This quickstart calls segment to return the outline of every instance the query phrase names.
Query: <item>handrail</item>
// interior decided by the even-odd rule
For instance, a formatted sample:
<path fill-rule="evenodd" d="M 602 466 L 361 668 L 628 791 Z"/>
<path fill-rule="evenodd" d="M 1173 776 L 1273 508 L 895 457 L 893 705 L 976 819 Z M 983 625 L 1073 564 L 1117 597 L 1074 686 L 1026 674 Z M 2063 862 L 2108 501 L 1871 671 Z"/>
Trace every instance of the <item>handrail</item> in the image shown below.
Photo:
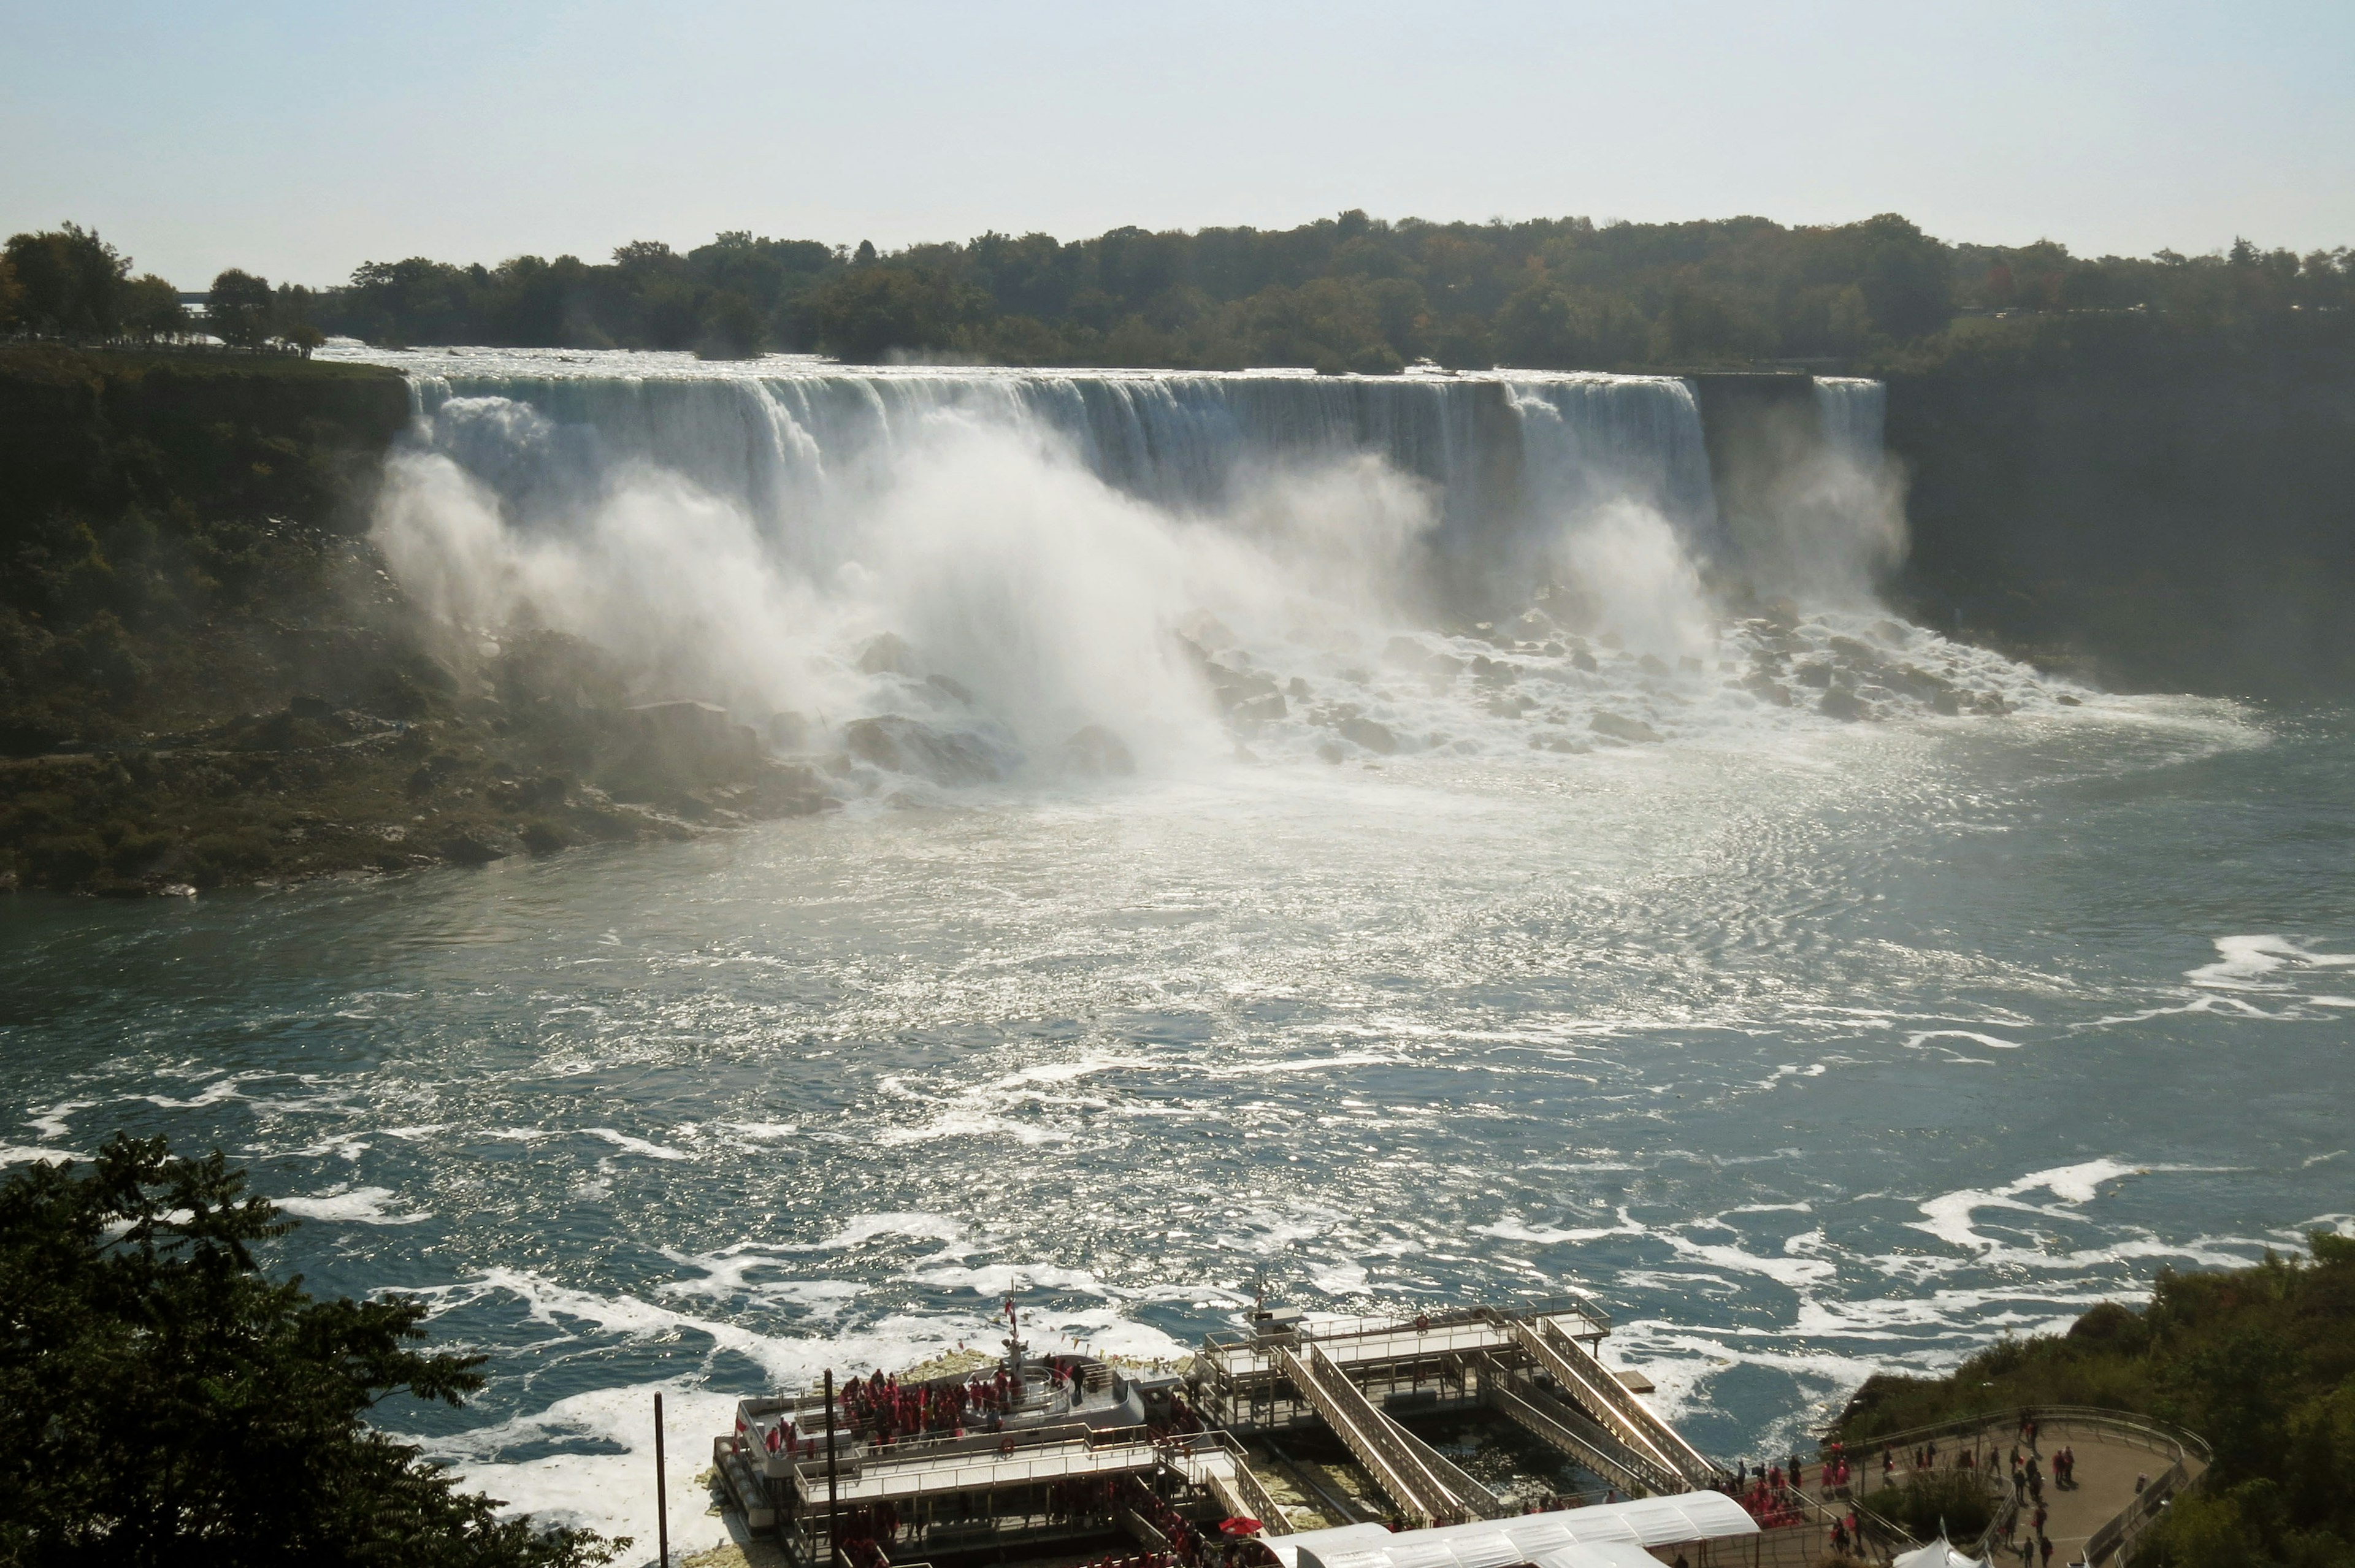
<path fill-rule="evenodd" d="M 1311 1342 L 1299 1351 L 1278 1348 L 1278 1358 L 1303 1396 L 1315 1405 L 1404 1511 L 1421 1516 L 1428 1523 L 1444 1522 L 1464 1511 L 1467 1499 L 1458 1499 L 1442 1478 L 1385 1428 L 1381 1413 L 1322 1348 Z"/>
<path fill-rule="evenodd" d="M 1914 1446 L 1923 1440 L 1977 1433 L 2033 1418 L 2041 1429 L 2101 1431 L 2170 1456 L 2170 1467 L 2087 1540 L 2085 1562 L 2096 1564 L 2116 1551 L 2179 1491 L 2197 1483 L 2187 1461 L 2195 1456 L 2203 1467 L 2212 1462 L 2211 1446 L 2195 1433 L 2139 1413 L 2074 1405 L 2017 1406 L 1862 1439 L 1859 1448 Z M 1999 1499 L 1996 1518 L 1979 1541 L 1979 1555 L 1984 1558 L 2013 1504 L 2009 1498 Z"/>
<path fill-rule="evenodd" d="M 1293 1328 L 1302 1340 L 1333 1340 L 1415 1329 L 1419 1318 L 1431 1329 L 1457 1327 L 1502 1316 L 1523 1321 L 1572 1315 L 1582 1317 L 1606 1334 L 1614 1326 L 1609 1316 L 1588 1297 L 1568 1292 L 1528 1301 L 1507 1314 L 1497 1308 L 1480 1307 L 1452 1308 L 1434 1313 L 1365 1314 L 1340 1316 L 1313 1323 L 1305 1321 Z M 1219 1349 L 1246 1349 L 1268 1343 L 1269 1337 L 1244 1330 L 1213 1330 L 1203 1336 L 1205 1347 Z"/>
<path fill-rule="evenodd" d="M 1615 1374 L 1590 1352 L 1548 1321 L 1541 1328 L 1517 1322 L 1513 1326 L 1514 1336 L 1550 1371 L 1584 1390 L 1596 1407 L 1592 1413 L 1630 1445 L 1657 1462 L 1668 1473 L 1694 1485 L 1713 1484 L 1721 1471 L 1620 1383 Z"/>
<path fill-rule="evenodd" d="M 1614 1482 L 1633 1490 L 1668 1494 L 1680 1488 L 1682 1479 L 1648 1459 L 1564 1401 L 1540 1401 L 1536 1390 L 1517 1388 L 1515 1376 L 1504 1371 L 1492 1358 L 1482 1358 L 1482 1386 L 1505 1413 Z"/>
<path fill-rule="evenodd" d="M 1916 1446 L 1921 1441 L 1966 1432 L 1976 1432 L 2006 1422 L 2016 1427 L 2022 1419 L 2034 1418 L 2041 1426 L 2053 1424 L 2094 1424 L 2126 1432 L 2158 1436 L 2194 1453 L 2203 1464 L 2211 1462 L 2213 1455 L 2205 1440 L 2190 1431 L 2138 1413 L 2076 1405 L 2034 1405 L 2001 1408 L 1937 1423 L 1876 1435 L 1843 1445 L 1852 1456 L 1872 1447 Z M 1819 1448 L 1839 1440 L 1827 1435 Z"/>

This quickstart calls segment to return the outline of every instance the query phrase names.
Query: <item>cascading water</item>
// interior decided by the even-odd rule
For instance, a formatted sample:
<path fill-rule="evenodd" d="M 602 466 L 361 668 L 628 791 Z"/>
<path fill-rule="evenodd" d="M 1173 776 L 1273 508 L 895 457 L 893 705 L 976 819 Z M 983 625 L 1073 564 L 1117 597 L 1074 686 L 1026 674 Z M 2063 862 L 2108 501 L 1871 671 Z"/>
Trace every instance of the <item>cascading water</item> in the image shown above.
<path fill-rule="evenodd" d="M 1920 710 L 2003 710 L 2041 694 L 2029 672 L 1873 615 L 1869 585 L 1894 524 L 1894 496 L 1879 453 L 1880 384 L 1818 381 L 1818 426 L 1789 458 L 1776 530 L 1737 549 L 1720 525 L 1702 420 L 1690 384 L 1672 378 L 1506 373 L 1396 377 L 843 368 L 804 360 L 724 368 L 644 357 L 475 353 L 414 378 L 420 438 L 396 464 L 378 532 L 396 568 L 437 614 L 475 637 L 538 623 L 618 652 L 645 697 L 709 698 L 823 752 L 855 720 L 888 717 L 988 751 L 991 773 L 1050 767 L 1071 735 L 1102 731 L 1161 771 L 1245 745 L 1262 760 L 1583 750 L 1770 721 L 1796 707 L 1849 719 Z M 1833 616 L 1742 621 L 1723 603 L 1754 564 L 1764 585 Z M 912 651 L 879 661 L 861 651 L 886 633 Z M 837 771 L 854 795 L 893 781 Z"/>

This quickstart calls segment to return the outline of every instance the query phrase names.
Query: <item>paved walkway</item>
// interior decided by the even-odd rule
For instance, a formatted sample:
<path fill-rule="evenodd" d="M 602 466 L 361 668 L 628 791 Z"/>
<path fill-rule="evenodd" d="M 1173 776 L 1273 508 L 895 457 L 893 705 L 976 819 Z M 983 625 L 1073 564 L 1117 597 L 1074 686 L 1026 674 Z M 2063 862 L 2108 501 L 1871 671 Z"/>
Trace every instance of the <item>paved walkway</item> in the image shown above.
<path fill-rule="evenodd" d="M 2036 1450 L 2046 1477 L 2044 1497 L 2049 1514 L 2043 1531 L 2053 1543 L 2052 1562 L 2057 1564 L 2078 1563 L 2091 1536 L 2126 1509 L 2136 1498 L 2138 1477 L 2155 1482 L 2174 1464 L 2172 1454 L 2135 1443 L 2115 1431 L 2062 1420 L 2045 1424 L 2040 1431 Z M 1981 1431 L 1979 1455 L 1983 1464 L 1992 1453 L 1999 1474 L 2009 1477 L 2009 1454 L 2017 1438 L 2015 1424 L 2008 1418 Z M 2062 1490 L 2052 1484 L 2051 1455 L 2066 1445 L 2076 1454 L 2076 1487 Z M 2013 1552 L 1996 1551 L 1997 1563 L 2025 1563 L 2024 1549 L 2031 1538 L 2032 1504 L 2021 1509 Z M 1879 1489 L 1880 1450 L 1851 1458 L 1851 1473 Z M 1940 1467 L 1951 1466 L 1958 1449 L 1968 1447 L 1968 1437 L 1950 1437 L 1938 1440 Z M 2189 1475 L 2194 1478 L 2206 1467 L 2195 1454 L 2186 1456 Z M 1893 1477 L 1901 1483 L 1910 1470 L 1903 1452 Z M 1859 1494 L 1869 1507 L 1872 1493 Z M 2031 1451 L 2021 1444 L 2023 1458 Z"/>

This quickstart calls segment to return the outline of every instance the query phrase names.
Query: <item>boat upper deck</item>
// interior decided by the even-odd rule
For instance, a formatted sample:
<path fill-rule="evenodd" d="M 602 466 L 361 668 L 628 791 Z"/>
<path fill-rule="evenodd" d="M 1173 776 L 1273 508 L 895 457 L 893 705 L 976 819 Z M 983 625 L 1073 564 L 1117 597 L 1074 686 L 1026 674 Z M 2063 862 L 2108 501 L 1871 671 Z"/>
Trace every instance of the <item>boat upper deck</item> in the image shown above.
<path fill-rule="evenodd" d="M 1532 1302 L 1511 1312 L 1479 1307 L 1433 1315 L 1262 1322 L 1258 1334 L 1213 1333 L 1206 1337 L 1197 1359 L 1198 1370 L 1231 1387 L 1281 1376 L 1280 1353 L 1311 1340 L 1344 1370 L 1492 1352 L 1510 1353 L 1516 1343 L 1515 1324 L 1550 1323 L 1569 1338 L 1596 1343 L 1613 1328 L 1609 1317 L 1592 1303 L 1577 1296 L 1557 1296 Z"/>

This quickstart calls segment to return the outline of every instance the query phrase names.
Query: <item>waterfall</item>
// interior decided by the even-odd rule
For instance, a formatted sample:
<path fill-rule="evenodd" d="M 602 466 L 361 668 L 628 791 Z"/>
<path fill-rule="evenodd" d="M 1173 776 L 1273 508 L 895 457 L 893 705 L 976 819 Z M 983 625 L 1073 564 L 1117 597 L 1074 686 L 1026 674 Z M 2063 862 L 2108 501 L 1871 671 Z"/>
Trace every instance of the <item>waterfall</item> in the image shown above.
<path fill-rule="evenodd" d="M 1882 457 L 1887 384 L 1873 379 L 1817 377 L 1814 380 L 1814 394 L 1826 447 L 1856 464 L 1877 466 Z"/>
<path fill-rule="evenodd" d="M 790 357 L 710 367 L 677 357 L 475 350 L 411 371 L 418 433 L 393 466 L 377 530 L 396 571 L 466 645 L 494 646 L 506 627 L 541 625 L 583 636 L 617 655 L 643 696 L 701 696 L 796 734 L 871 713 L 954 728 L 1005 756 L 1034 753 L 1090 725 L 1114 726 L 1143 752 L 1200 752 L 1234 730 L 1322 754 L 1338 725 L 1368 745 L 1492 745 L 1463 735 L 1501 722 L 1570 727 L 1514 736 L 1555 750 L 1583 748 L 1574 688 L 1724 667 L 1723 622 L 1707 581 L 1756 566 L 1722 528 L 1695 386 L 1675 378 L 1519 372 L 1327 378 L 1297 372 L 1037 371 L 976 368 L 850 368 Z M 1879 467 L 1879 384 L 1818 382 L 1822 437 L 1774 564 L 1777 590 L 1817 573 L 1845 603 L 1870 571 L 1845 511 Z M 1655 731 L 1674 705 L 1647 688 L 1625 692 L 1606 718 L 1630 734 Z M 1373 667 L 1382 659 L 1438 694 L 1448 671 L 1476 666 L 1488 686 L 1426 700 Z M 1481 648 L 1511 648 L 1531 662 L 1500 675 Z M 1499 689 L 1540 669 L 1547 686 Z"/>

